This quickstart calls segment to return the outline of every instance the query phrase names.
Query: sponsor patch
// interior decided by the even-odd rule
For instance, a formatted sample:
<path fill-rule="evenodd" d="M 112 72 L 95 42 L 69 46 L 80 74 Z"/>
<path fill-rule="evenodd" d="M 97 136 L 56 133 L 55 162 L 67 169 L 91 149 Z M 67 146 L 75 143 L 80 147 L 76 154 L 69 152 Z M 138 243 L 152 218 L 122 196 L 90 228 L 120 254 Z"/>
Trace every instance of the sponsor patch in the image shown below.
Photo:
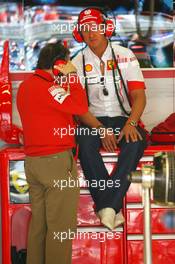
<path fill-rule="evenodd" d="M 88 15 L 91 14 L 91 10 L 89 9 L 87 10 L 85 10 L 84 14 Z"/>
<path fill-rule="evenodd" d="M 93 67 L 92 66 L 91 64 L 86 64 L 85 67 L 85 71 L 87 72 L 91 72 Z"/>
<path fill-rule="evenodd" d="M 131 57 L 130 60 L 131 62 L 136 60 L 136 57 Z"/>
<path fill-rule="evenodd" d="M 116 64 L 114 60 L 107 60 L 107 70 L 112 70 L 113 66 L 115 70 L 116 68 Z"/>
<path fill-rule="evenodd" d="M 48 89 L 48 90 L 50 94 L 51 94 L 54 99 L 55 100 L 61 104 L 63 103 L 66 98 L 66 97 L 70 95 L 70 93 L 61 87 L 57 85 L 58 86 L 54 85 L 52 86 Z"/>

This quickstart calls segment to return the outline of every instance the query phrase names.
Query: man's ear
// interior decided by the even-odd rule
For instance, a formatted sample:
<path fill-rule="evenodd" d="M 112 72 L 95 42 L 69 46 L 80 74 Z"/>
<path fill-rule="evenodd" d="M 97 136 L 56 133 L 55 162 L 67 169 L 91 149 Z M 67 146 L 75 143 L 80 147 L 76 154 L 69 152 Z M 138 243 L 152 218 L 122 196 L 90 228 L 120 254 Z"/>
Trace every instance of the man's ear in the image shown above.
<path fill-rule="evenodd" d="M 76 26 L 73 31 L 72 34 L 75 40 L 80 43 L 84 42 L 83 37 L 81 31 L 80 32 L 78 28 L 77 30 L 77 26 Z"/>

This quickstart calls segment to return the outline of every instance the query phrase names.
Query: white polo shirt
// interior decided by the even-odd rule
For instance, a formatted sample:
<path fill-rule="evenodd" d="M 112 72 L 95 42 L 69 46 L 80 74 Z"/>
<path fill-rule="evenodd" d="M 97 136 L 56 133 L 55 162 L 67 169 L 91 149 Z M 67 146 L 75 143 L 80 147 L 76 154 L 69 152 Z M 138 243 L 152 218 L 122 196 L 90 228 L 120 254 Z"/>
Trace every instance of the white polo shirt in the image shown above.
<path fill-rule="evenodd" d="M 88 46 L 81 50 L 72 60 L 73 64 L 75 65 L 82 84 L 84 87 L 83 60 L 83 53 L 85 60 L 85 68 L 87 79 L 88 88 L 89 104 L 89 111 L 94 115 L 98 117 L 101 116 L 107 116 L 111 117 L 118 116 L 125 116 L 120 107 L 117 97 L 113 78 L 113 74 L 112 70 L 111 63 L 114 63 L 115 73 L 115 79 L 118 91 L 123 105 L 127 111 L 131 111 L 124 91 L 123 86 L 121 81 L 113 59 L 110 45 L 108 45 L 103 55 L 100 60 L 93 52 Z M 143 89 L 145 88 L 143 76 L 138 62 L 135 56 L 132 51 L 116 44 L 112 42 L 112 46 L 120 69 L 129 94 L 133 89 Z M 107 96 L 104 95 L 103 90 L 104 86 L 101 82 L 101 74 L 100 67 L 101 59 L 104 63 L 105 67 L 104 72 L 104 76 L 105 86 L 108 92 Z"/>

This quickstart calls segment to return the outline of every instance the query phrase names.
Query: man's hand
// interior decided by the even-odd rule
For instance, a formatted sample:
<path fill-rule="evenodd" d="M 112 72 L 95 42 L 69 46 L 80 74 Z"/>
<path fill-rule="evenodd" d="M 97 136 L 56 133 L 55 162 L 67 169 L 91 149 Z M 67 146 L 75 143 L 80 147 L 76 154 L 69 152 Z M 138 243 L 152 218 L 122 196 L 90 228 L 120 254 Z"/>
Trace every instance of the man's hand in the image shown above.
<path fill-rule="evenodd" d="M 68 75 L 70 73 L 76 73 L 77 71 L 76 67 L 73 65 L 71 61 L 69 61 L 65 64 L 62 64 L 58 65 L 60 66 L 56 65 L 53 67 L 58 70 L 65 75 Z"/>
<path fill-rule="evenodd" d="M 101 138 L 103 148 L 108 152 L 115 152 L 115 151 L 117 148 L 117 141 L 116 137 L 114 133 L 108 133 L 108 130 L 106 129 L 104 129 L 104 132 L 103 137 L 99 137 Z"/>
<path fill-rule="evenodd" d="M 138 131 L 136 127 L 132 126 L 129 124 L 125 124 L 125 125 L 121 132 L 120 133 L 119 137 L 117 141 L 118 144 L 122 139 L 124 135 L 126 139 L 126 141 L 128 144 L 131 140 L 131 142 L 135 142 L 139 140 L 142 140 L 142 136 L 141 135 Z"/>

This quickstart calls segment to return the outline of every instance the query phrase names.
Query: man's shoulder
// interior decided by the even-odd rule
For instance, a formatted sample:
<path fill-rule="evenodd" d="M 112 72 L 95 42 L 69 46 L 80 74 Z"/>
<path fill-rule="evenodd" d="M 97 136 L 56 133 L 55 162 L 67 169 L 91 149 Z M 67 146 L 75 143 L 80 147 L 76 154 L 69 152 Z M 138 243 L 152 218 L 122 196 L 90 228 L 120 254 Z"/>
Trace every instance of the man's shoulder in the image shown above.
<path fill-rule="evenodd" d="M 87 48 L 87 46 L 83 47 L 82 49 L 80 49 L 74 53 L 71 57 L 72 62 L 73 61 L 77 61 L 82 60 L 82 52 L 85 52 Z"/>
<path fill-rule="evenodd" d="M 29 82 L 30 84 L 31 77 L 32 76 L 28 77 L 28 78 L 24 80 L 19 83 L 19 88 L 25 87 Z M 32 73 L 32 75 L 33 75 L 33 74 Z"/>
<path fill-rule="evenodd" d="M 112 48 L 113 48 L 115 53 L 117 54 L 115 55 L 131 57 L 133 56 L 133 52 L 128 48 L 121 46 L 114 42 L 112 42 Z"/>
<path fill-rule="evenodd" d="M 30 76 L 21 82 L 20 81 L 19 88 L 23 87 L 23 88 L 31 86 L 33 87 L 33 82 L 35 82 L 40 81 L 36 78 L 34 77 L 36 77 L 35 73 L 32 73 Z"/>

